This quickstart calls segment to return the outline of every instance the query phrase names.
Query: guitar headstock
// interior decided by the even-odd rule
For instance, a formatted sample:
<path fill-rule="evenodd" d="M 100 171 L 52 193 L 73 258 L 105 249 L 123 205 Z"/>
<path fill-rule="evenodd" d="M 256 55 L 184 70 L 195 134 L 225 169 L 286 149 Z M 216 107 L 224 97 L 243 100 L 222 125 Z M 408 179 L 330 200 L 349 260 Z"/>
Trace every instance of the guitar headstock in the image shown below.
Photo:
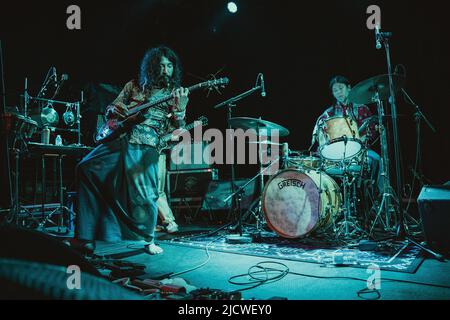
<path fill-rule="evenodd" d="M 202 83 L 202 87 L 204 87 L 210 89 L 214 89 L 223 88 L 229 83 L 229 79 L 227 77 L 223 77 L 221 78 L 212 80 L 208 80 L 208 81 Z"/>

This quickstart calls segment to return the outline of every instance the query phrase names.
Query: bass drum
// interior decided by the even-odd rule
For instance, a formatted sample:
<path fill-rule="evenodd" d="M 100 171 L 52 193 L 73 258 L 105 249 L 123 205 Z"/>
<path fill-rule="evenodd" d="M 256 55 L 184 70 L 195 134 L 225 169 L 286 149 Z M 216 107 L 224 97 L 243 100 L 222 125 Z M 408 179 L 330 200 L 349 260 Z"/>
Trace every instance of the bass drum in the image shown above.
<path fill-rule="evenodd" d="M 339 187 L 335 181 L 324 172 L 308 171 L 304 171 L 293 169 L 286 169 L 273 176 L 265 186 L 262 198 L 262 203 L 264 215 L 268 226 L 275 232 L 281 236 L 287 238 L 299 238 L 304 237 L 315 231 L 324 231 L 333 225 L 338 213 L 342 202 L 342 198 Z"/>

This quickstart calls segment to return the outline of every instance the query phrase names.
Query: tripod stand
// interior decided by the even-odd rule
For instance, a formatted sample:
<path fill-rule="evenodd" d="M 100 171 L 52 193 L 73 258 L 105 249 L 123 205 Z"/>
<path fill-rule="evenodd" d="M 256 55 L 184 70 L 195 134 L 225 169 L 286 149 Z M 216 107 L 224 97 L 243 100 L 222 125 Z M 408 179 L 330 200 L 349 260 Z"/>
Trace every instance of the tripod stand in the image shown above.
<path fill-rule="evenodd" d="M 365 233 L 363 229 L 358 225 L 357 216 L 357 204 L 356 187 L 357 179 L 362 177 L 357 177 L 349 171 L 350 163 L 348 163 L 343 159 L 340 164 L 342 171 L 343 201 L 341 210 L 343 211 L 343 220 L 340 225 L 336 234 L 337 239 L 341 237 L 342 233 L 346 239 L 350 239 L 356 234 Z M 363 164 L 360 165 L 363 167 Z"/>
<path fill-rule="evenodd" d="M 225 202 L 229 201 L 232 198 L 236 197 L 237 199 L 238 207 L 240 211 L 238 225 L 239 233 L 240 237 L 244 237 L 241 243 L 244 242 L 251 242 L 251 238 L 249 239 L 249 235 L 243 235 L 242 221 L 247 218 L 250 213 L 252 213 L 255 215 L 257 222 L 257 231 L 260 235 L 261 230 L 262 196 L 263 185 L 260 185 L 260 191 L 259 196 L 255 200 L 250 206 L 245 215 L 242 215 L 242 210 L 241 205 L 242 195 L 246 192 L 244 191 L 247 186 L 258 178 L 262 180 L 265 172 L 269 170 L 272 165 L 280 161 L 279 157 L 267 167 L 263 170 L 259 170 L 258 174 L 252 178 L 242 186 L 235 192 L 223 200 Z M 253 209 L 257 203 L 258 205 L 257 212 L 254 214 Z M 232 237 L 232 241 L 236 242 L 240 240 L 236 237 Z"/>
<path fill-rule="evenodd" d="M 402 192 L 401 167 L 400 162 L 400 143 L 398 131 L 397 114 L 395 91 L 394 76 L 392 73 L 391 54 L 390 49 L 389 39 L 393 34 L 389 32 L 380 32 L 378 25 L 377 28 L 377 42 L 381 42 L 385 48 L 389 85 L 389 95 L 388 95 L 391 108 L 392 121 L 395 164 L 396 176 L 396 189 L 398 200 L 397 204 L 399 212 L 399 220 L 397 225 L 395 239 L 410 242 L 416 245 L 429 253 L 442 262 L 443 257 L 411 239 L 408 235 L 406 231 L 405 213 L 402 207 L 402 202 L 401 200 Z M 380 98 L 378 94 L 377 99 L 379 102 Z M 429 123 L 425 117 L 423 118 Z M 390 170 L 388 169 L 384 171 Z"/>
<path fill-rule="evenodd" d="M 236 102 L 241 100 L 257 91 L 263 90 L 264 92 L 263 83 L 259 84 L 257 80 L 256 86 L 249 90 L 243 93 L 229 99 L 213 107 L 216 109 L 227 106 L 227 121 L 229 137 L 230 141 L 234 143 L 232 132 L 233 125 L 232 120 L 232 109 L 236 106 Z M 230 154 L 234 157 L 231 159 L 227 158 L 231 161 L 231 187 L 233 195 L 238 195 L 238 197 L 231 197 L 232 201 L 230 208 L 229 217 L 231 213 L 237 211 L 239 215 L 239 227 L 241 237 L 242 235 L 242 216 L 241 207 L 242 187 L 236 192 L 235 177 L 234 152 L 234 144 L 230 143 L 233 147 L 233 152 Z M 261 79 L 259 74 L 257 79 Z M 247 238 L 242 241 L 247 242 Z M 227 202 L 230 198 L 229 196 Z"/>
<path fill-rule="evenodd" d="M 373 222 L 369 232 L 369 236 L 373 236 L 373 232 L 378 220 L 382 222 L 385 230 L 391 230 L 390 222 L 391 220 L 391 215 L 395 214 L 394 204 L 398 204 L 398 200 L 394 197 L 390 183 L 390 176 L 389 169 L 390 167 L 387 134 L 387 130 L 384 124 L 385 115 L 383 103 L 380 97 L 379 87 L 378 86 L 374 88 L 375 93 L 373 99 L 377 103 L 377 107 L 379 116 L 379 124 L 381 147 L 380 172 L 380 177 L 382 180 L 382 198 L 377 211 L 374 222 Z M 385 220 L 383 223 L 382 218 L 383 212 Z"/>

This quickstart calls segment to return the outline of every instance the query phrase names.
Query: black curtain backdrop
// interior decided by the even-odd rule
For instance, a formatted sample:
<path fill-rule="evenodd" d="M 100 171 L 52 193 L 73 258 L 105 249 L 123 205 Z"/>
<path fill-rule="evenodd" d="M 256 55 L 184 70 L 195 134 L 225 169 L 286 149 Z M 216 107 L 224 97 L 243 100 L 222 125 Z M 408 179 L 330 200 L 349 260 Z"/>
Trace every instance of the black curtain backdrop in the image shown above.
<path fill-rule="evenodd" d="M 28 76 L 30 93 L 36 95 L 48 69 L 55 65 L 59 74 L 67 73 L 70 77 L 62 93 L 67 100 L 78 100 L 80 90 L 88 83 L 106 83 L 122 86 L 129 80 L 137 76 L 140 59 L 147 48 L 164 43 L 180 54 L 184 67 L 184 86 L 192 85 L 220 71 L 217 76 L 228 76 L 232 82 L 220 94 L 192 93 L 188 114 L 191 120 L 201 115 L 208 115 L 210 127 L 226 129 L 226 111 L 213 109 L 214 105 L 254 86 L 258 72 L 264 73 L 267 93 L 266 99 L 256 94 L 239 102 L 233 116 L 259 117 L 283 125 L 292 132 L 286 140 L 294 151 L 308 149 L 312 129 L 316 119 L 332 101 L 328 86 L 329 79 L 336 74 L 346 75 L 354 84 L 373 76 L 387 73 L 384 51 L 375 49 L 374 32 L 366 28 L 367 6 L 378 4 L 382 12 L 382 29 L 393 33 L 391 44 L 393 65 L 403 64 L 407 73 L 406 89 L 437 129 L 436 135 L 422 122 L 422 163 L 419 170 L 436 185 L 450 180 L 448 164 L 450 123 L 449 100 L 450 57 L 449 43 L 450 29 L 446 18 L 445 1 L 370 1 L 366 0 L 316 1 L 266 1 L 262 0 L 236 1 L 240 9 L 234 16 L 226 11 L 226 1 L 212 0 L 186 0 L 76 1 L 7 1 L 0 13 L 1 37 L 4 49 L 7 104 L 11 106 L 17 105 L 24 86 L 24 78 Z M 416 142 L 413 109 L 399 95 L 398 102 L 400 144 L 405 183 L 410 183 L 412 177 L 409 168 L 414 165 Z M 66 28 L 66 7 L 75 3 L 81 8 L 82 30 L 71 31 Z M 251 177 L 257 168 L 243 166 L 238 169 L 238 176 Z M 229 167 L 223 166 L 223 176 L 229 174 Z"/>

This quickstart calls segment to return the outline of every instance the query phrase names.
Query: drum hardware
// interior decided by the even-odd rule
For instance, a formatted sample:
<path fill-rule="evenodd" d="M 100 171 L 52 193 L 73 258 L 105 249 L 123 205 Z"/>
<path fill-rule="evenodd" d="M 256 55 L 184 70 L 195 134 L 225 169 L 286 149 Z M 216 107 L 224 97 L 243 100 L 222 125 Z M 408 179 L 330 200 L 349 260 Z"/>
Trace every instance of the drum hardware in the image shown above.
<path fill-rule="evenodd" d="M 388 146 L 386 127 L 384 125 L 384 106 L 382 101 L 378 92 L 375 92 L 375 100 L 377 103 L 379 118 L 379 122 L 381 145 L 381 158 L 380 165 L 382 184 L 383 188 L 382 190 L 383 194 L 374 221 L 370 230 L 370 235 L 371 237 L 378 218 L 379 220 L 384 213 L 384 225 L 387 230 L 392 230 L 390 223 L 392 219 L 391 215 L 395 215 L 396 207 L 400 209 L 397 197 L 401 195 L 394 196 L 390 181 L 390 166 Z"/>
<path fill-rule="evenodd" d="M 382 195 L 380 203 L 378 206 L 376 216 L 371 228 L 371 234 L 377 221 L 384 215 L 384 219 L 383 224 L 387 230 L 392 230 L 390 223 L 393 214 L 397 211 L 396 207 L 400 208 L 400 217 L 403 213 L 400 204 L 392 191 L 390 173 L 390 166 L 388 144 L 386 128 L 384 122 L 386 117 L 384 107 L 383 100 L 388 99 L 403 87 L 405 79 L 403 76 L 390 74 L 373 77 L 360 83 L 353 88 L 349 94 L 349 101 L 362 104 L 376 103 L 379 117 L 378 129 L 380 133 L 381 151 L 381 158 L 380 165 L 382 184 Z M 397 156 L 398 150 L 398 135 L 396 123 L 396 118 L 395 101 L 391 101 L 391 110 L 394 127 L 394 145 L 396 157 L 397 182 L 400 171 L 400 167 Z M 397 196 L 401 195 L 398 192 Z"/>
<path fill-rule="evenodd" d="M 384 78 L 380 87 L 377 83 L 375 91 L 373 90 L 374 86 L 369 84 L 369 87 L 377 94 L 371 96 L 381 105 L 381 99 L 388 98 L 391 107 L 394 154 L 396 177 L 396 190 L 398 199 L 401 199 L 402 195 L 402 182 L 400 158 L 400 144 L 397 117 L 398 117 L 396 103 L 396 98 L 395 94 L 399 89 L 403 89 L 404 77 L 396 74 L 392 74 L 392 69 L 390 47 L 389 38 L 393 36 L 391 32 L 380 32 L 379 25 L 377 29 L 377 49 L 381 48 L 380 46 L 382 43 L 385 50 L 388 74 Z M 397 201 L 399 212 L 399 221 L 396 227 L 396 238 L 408 241 L 418 245 L 416 242 L 409 237 L 406 231 L 406 228 L 404 212 L 402 205 L 402 201 L 398 200 Z M 383 196 L 382 201 L 389 202 L 388 198 L 393 196 L 392 194 L 386 193 L 386 185 L 390 185 L 390 181 L 388 178 L 384 185 Z M 432 251 L 420 245 L 418 246 L 421 247 L 439 259 L 439 255 Z M 386 151 L 382 159 L 385 165 L 388 158 Z M 386 141 L 386 130 L 383 128 L 382 132 L 384 136 L 385 143 Z M 385 87 L 384 83 L 388 83 L 388 89 L 382 89 L 383 85 Z M 389 172 L 389 167 L 384 167 L 384 173 Z M 387 149 L 387 145 L 382 146 L 382 150 Z M 387 92 L 386 97 L 382 96 L 384 92 Z M 380 206 L 380 212 L 382 207 L 384 206 Z M 387 212 L 390 210 L 384 210 Z"/>
<path fill-rule="evenodd" d="M 388 75 L 379 77 L 380 81 L 375 85 L 366 82 L 366 84 L 372 91 L 372 98 L 379 102 L 383 99 L 388 99 L 392 117 L 392 132 L 393 140 L 396 181 L 396 188 L 397 196 L 400 200 L 402 196 L 402 181 L 400 157 L 400 143 L 397 117 L 396 94 L 400 89 L 404 87 L 404 83 L 405 77 L 397 74 L 393 74 L 392 70 L 390 46 L 389 38 L 393 35 L 389 32 L 377 32 L 377 41 L 382 44 L 385 50 Z M 398 201 L 399 223 L 396 227 L 397 228 L 396 233 L 399 238 L 403 238 L 406 236 L 404 220 L 404 213 L 401 201 Z M 385 196 L 385 192 L 383 192 L 383 196 L 388 199 L 389 195 Z M 389 170 L 389 166 L 383 171 L 388 172 Z M 386 135 L 385 130 L 383 130 L 385 137 Z M 379 26 L 376 30 L 379 31 Z M 388 182 L 391 185 L 390 179 Z"/>
<path fill-rule="evenodd" d="M 261 202 L 261 192 L 259 197 L 251 204 L 247 212 L 243 216 L 241 210 L 241 204 L 242 196 L 247 186 L 259 177 L 262 177 L 266 171 L 271 167 L 267 165 L 267 167 L 259 171 L 257 175 L 256 175 L 239 188 L 239 189 L 223 200 L 225 203 L 236 196 L 237 202 L 237 207 L 240 211 L 238 224 L 240 236 L 243 239 L 240 239 L 234 236 L 230 237 L 229 241 L 233 243 L 246 243 L 251 242 L 251 237 L 249 241 L 249 235 L 243 235 L 242 228 L 242 221 L 247 218 L 250 213 L 254 215 L 257 222 L 257 234 L 261 234 L 262 226 L 261 220 L 262 220 L 258 214 L 260 212 Z M 253 207 L 254 209 L 256 203 L 258 203 L 258 208 L 256 212 L 253 212 Z M 272 164 L 276 163 L 280 160 L 279 156 Z"/>
<path fill-rule="evenodd" d="M 357 212 L 356 179 L 358 178 L 348 173 L 346 171 L 343 176 L 342 187 L 343 185 L 343 207 L 342 205 L 343 220 L 340 225 L 336 234 L 336 238 L 340 238 L 342 231 L 346 239 L 352 238 L 356 233 L 365 233 L 363 229 L 358 225 L 357 218 Z"/>

